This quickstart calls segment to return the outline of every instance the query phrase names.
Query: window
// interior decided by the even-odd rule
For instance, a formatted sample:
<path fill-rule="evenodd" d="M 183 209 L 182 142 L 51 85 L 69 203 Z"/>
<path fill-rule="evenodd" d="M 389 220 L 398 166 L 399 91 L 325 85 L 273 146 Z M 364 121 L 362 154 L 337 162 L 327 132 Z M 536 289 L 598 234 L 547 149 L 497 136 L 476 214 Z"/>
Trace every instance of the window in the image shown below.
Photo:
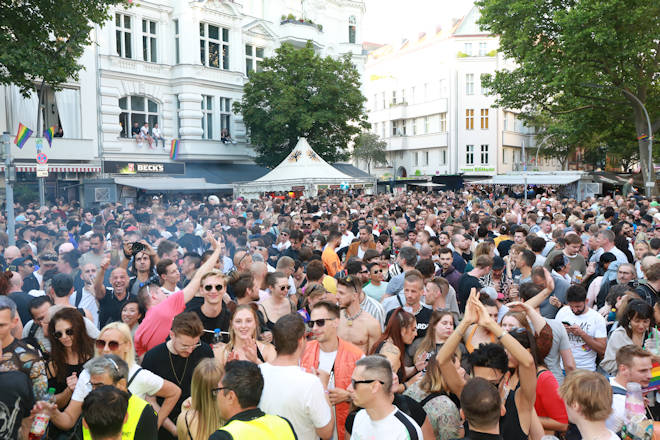
<path fill-rule="evenodd" d="M 205 23 L 200 23 L 200 59 L 202 64 L 209 67 L 225 69 L 229 69 L 229 30 Z"/>
<path fill-rule="evenodd" d="M 392 93 L 392 105 L 396 105 L 397 103 L 397 93 L 395 89 Z"/>
<path fill-rule="evenodd" d="M 405 136 L 407 135 L 407 120 L 400 120 L 400 135 Z"/>
<path fill-rule="evenodd" d="M 481 129 L 486 131 L 489 127 L 489 123 L 488 119 L 489 113 L 489 109 L 481 109 L 481 120 L 480 118 L 481 125 Z"/>
<path fill-rule="evenodd" d="M 405 89 L 402 89 L 401 92 L 401 102 L 402 104 L 406 104 L 406 100 Z"/>
<path fill-rule="evenodd" d="M 177 125 L 176 136 L 180 136 L 181 124 L 181 118 L 180 113 L 181 105 L 179 97 L 179 95 L 176 95 L 176 115 Z"/>
<path fill-rule="evenodd" d="M 439 89 L 440 97 L 447 97 L 448 93 L 447 85 L 447 81 L 444 79 L 443 79 L 439 81 Z"/>
<path fill-rule="evenodd" d="M 149 129 L 153 128 L 154 124 L 158 123 L 158 103 L 143 96 L 127 96 L 119 99 L 119 106 L 122 111 L 119 116 L 121 125 L 128 128 L 122 131 L 121 136 L 128 137 L 137 124 L 138 128 L 143 126 L 145 122 L 149 122 Z"/>
<path fill-rule="evenodd" d="M 483 144 L 481 145 L 480 156 L 481 162 L 479 162 L 483 165 L 487 165 L 489 162 L 489 155 L 488 151 L 489 147 L 488 145 Z"/>
<path fill-rule="evenodd" d="M 132 58 L 132 45 L 131 22 L 131 18 L 129 15 L 121 14 L 116 14 L 115 18 L 116 32 L 116 49 L 118 56 L 126 58 Z"/>
<path fill-rule="evenodd" d="M 202 131 L 203 129 L 202 138 L 205 139 L 213 139 L 213 97 L 211 96 L 202 95 L 201 107 L 202 113 Z"/>
<path fill-rule="evenodd" d="M 356 44 L 356 17 L 354 16 L 350 16 L 349 18 L 348 35 L 349 33 L 348 38 L 350 44 Z"/>
<path fill-rule="evenodd" d="M 175 63 L 178 64 L 180 63 L 180 58 L 179 37 L 179 24 L 178 19 L 174 19 L 173 22 L 174 22 L 175 40 Z"/>
<path fill-rule="evenodd" d="M 231 112 L 231 98 L 220 98 L 220 123 L 221 135 L 226 132 L 230 136 Z"/>
<path fill-rule="evenodd" d="M 382 92 L 382 108 L 385 109 L 386 107 L 386 93 L 384 92 Z"/>
<path fill-rule="evenodd" d="M 466 42 L 465 44 L 464 42 L 464 53 L 469 56 L 473 55 L 472 54 L 472 43 L 470 43 Z"/>
<path fill-rule="evenodd" d="M 143 19 L 142 22 L 142 29 L 143 37 L 142 35 L 143 47 L 143 60 L 156 63 L 157 61 L 157 49 L 156 26 L 156 22 L 154 21 Z"/>
<path fill-rule="evenodd" d="M 430 152 L 426 151 L 424 153 L 424 165 L 428 166 L 429 164 L 429 153 Z"/>
<path fill-rule="evenodd" d="M 381 125 L 381 137 L 384 138 L 385 138 L 386 134 L 386 122 L 383 122 Z"/>
<path fill-rule="evenodd" d="M 440 113 L 439 118 L 440 125 L 439 126 L 439 132 L 446 132 L 446 113 Z"/>
<path fill-rule="evenodd" d="M 508 150 L 507 149 L 503 149 L 502 156 L 502 161 L 505 165 L 507 162 L 507 154 Z"/>
<path fill-rule="evenodd" d="M 473 130 L 474 128 L 474 109 L 466 109 L 466 130 Z"/>
<path fill-rule="evenodd" d="M 474 145 L 466 145 L 466 164 L 469 165 L 473 165 L 474 163 Z"/>
<path fill-rule="evenodd" d="M 424 116 L 424 130 L 427 134 L 431 132 L 430 130 L 431 128 L 431 118 L 430 116 L 426 116 L 425 118 Z"/>
<path fill-rule="evenodd" d="M 446 165 L 447 161 L 447 151 L 446 149 L 442 149 L 441 152 L 441 165 Z"/>
<path fill-rule="evenodd" d="M 415 152 L 414 157 L 415 158 L 414 162 L 415 166 L 418 166 L 419 164 L 419 158 L 420 152 Z"/>
<path fill-rule="evenodd" d="M 411 98 L 411 104 L 417 103 L 416 88 L 417 87 L 413 86 L 411 88 L 410 100 Z"/>
<path fill-rule="evenodd" d="M 377 94 L 374 94 L 373 97 L 373 105 L 374 111 L 378 109 L 377 102 Z"/>
<path fill-rule="evenodd" d="M 249 75 L 250 72 L 254 71 L 261 72 L 261 64 L 263 60 L 264 56 L 264 48 L 256 47 L 249 45 L 245 45 L 246 61 L 246 75 Z"/>
<path fill-rule="evenodd" d="M 466 74 L 466 95 L 473 95 L 474 93 L 474 74 Z"/>
<path fill-rule="evenodd" d="M 479 56 L 486 56 L 487 50 L 487 43 L 483 42 L 482 42 L 480 43 L 479 44 Z"/>
<path fill-rule="evenodd" d="M 407 120 L 407 127 L 409 127 L 410 133 L 413 137 L 414 136 L 419 133 L 417 133 L 417 127 L 415 121 L 415 119 L 411 119 Z"/>
<path fill-rule="evenodd" d="M 413 120 L 414 128 L 414 135 L 419 135 L 424 134 L 423 127 L 422 118 L 416 118 Z"/>

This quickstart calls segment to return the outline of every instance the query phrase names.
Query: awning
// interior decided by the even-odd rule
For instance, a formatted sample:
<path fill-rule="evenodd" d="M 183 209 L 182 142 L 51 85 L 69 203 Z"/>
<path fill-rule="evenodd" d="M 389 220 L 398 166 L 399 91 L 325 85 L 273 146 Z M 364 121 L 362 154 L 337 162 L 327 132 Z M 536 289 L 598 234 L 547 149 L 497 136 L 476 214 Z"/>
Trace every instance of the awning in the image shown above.
<path fill-rule="evenodd" d="M 469 182 L 473 184 L 496 185 L 522 185 L 526 183 L 529 185 L 566 185 L 580 180 L 581 175 L 573 174 L 562 175 L 542 174 L 530 174 L 525 175 L 521 174 L 509 175 L 498 175 L 488 179 Z"/>
<path fill-rule="evenodd" d="M 437 188 L 446 187 L 446 185 L 445 184 L 441 184 L 429 182 L 425 182 L 423 183 L 411 183 L 411 185 L 430 188 L 430 187 Z"/>
<path fill-rule="evenodd" d="M 140 189 L 150 192 L 173 191 L 210 191 L 231 189 L 232 185 L 220 184 L 216 184 L 208 183 L 204 178 L 183 178 L 161 177 L 114 177 L 115 183 Z"/>
<path fill-rule="evenodd" d="M 100 173 L 101 171 L 101 165 L 73 164 L 49 164 L 48 168 L 49 172 L 63 172 Z M 37 169 L 36 163 L 33 164 L 15 163 L 16 172 L 28 173 L 29 172 L 35 173 Z M 0 171 L 4 171 L 6 165 L 0 165 Z"/>

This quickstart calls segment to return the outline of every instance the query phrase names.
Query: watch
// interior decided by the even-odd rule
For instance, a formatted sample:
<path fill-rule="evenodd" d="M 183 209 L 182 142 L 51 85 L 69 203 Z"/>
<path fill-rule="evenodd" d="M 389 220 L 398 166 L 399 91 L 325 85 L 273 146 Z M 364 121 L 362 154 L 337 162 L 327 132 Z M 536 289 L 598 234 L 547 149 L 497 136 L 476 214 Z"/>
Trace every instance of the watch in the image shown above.
<path fill-rule="evenodd" d="M 505 330 L 498 336 L 497 337 L 498 342 L 500 339 L 501 341 L 501 338 L 507 334 L 509 333 Z"/>

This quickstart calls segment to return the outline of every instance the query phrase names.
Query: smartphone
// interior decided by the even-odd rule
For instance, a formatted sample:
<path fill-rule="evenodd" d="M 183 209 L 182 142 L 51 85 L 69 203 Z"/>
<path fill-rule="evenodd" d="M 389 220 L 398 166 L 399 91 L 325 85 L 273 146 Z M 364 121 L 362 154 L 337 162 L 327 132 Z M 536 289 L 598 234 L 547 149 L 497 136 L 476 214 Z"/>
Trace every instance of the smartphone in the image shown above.
<path fill-rule="evenodd" d="M 566 326 L 571 326 L 572 324 L 568 322 L 564 321 L 562 321 L 562 324 Z"/>

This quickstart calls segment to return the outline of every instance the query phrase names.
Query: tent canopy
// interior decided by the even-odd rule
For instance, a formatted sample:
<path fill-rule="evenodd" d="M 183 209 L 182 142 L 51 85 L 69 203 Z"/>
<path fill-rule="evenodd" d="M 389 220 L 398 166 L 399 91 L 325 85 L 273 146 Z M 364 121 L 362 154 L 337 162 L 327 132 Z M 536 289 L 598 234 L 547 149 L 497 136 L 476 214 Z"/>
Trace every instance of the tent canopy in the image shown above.
<path fill-rule="evenodd" d="M 580 180 L 582 176 L 579 174 L 536 174 L 530 173 L 526 175 L 520 174 L 498 175 L 488 179 L 473 181 L 472 184 L 497 185 L 521 185 L 525 184 L 532 185 L 566 185 Z"/>

